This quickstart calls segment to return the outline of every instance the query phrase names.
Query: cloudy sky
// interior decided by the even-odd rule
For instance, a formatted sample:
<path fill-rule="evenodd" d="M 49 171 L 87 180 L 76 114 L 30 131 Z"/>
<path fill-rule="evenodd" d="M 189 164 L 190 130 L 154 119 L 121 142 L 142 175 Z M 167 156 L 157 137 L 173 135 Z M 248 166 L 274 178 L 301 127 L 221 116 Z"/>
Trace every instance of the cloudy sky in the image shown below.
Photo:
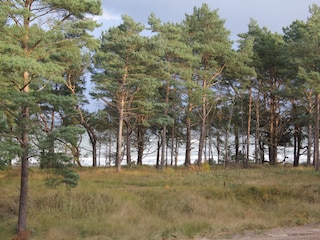
<path fill-rule="evenodd" d="M 194 6 L 199 7 L 205 2 L 212 10 L 219 9 L 219 16 L 226 20 L 225 27 L 231 31 L 230 39 L 235 40 L 238 33 L 242 33 L 247 31 L 247 26 L 251 17 L 255 19 L 261 27 L 265 26 L 272 31 L 282 33 L 282 28 L 290 25 L 295 19 L 306 20 L 309 15 L 309 7 L 314 3 L 320 5 L 320 0 L 206 0 L 119 0 L 102 0 L 104 14 L 98 17 L 98 21 L 104 25 L 95 31 L 94 35 L 100 36 L 102 30 L 107 30 L 109 27 L 121 24 L 121 15 L 125 14 L 133 18 L 135 21 L 147 24 L 148 17 L 152 11 L 164 22 L 180 22 L 185 18 L 185 14 L 192 14 Z"/>

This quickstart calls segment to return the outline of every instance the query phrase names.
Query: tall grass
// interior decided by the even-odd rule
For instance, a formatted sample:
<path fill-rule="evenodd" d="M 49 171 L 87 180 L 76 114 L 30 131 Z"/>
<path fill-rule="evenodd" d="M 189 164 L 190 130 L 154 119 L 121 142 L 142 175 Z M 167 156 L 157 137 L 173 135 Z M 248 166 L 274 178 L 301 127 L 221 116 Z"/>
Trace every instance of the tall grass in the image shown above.
<path fill-rule="evenodd" d="M 170 169 L 159 171 L 149 167 L 126 169 L 117 174 L 113 168 L 83 168 L 76 170 L 80 177 L 79 185 L 74 189 L 68 190 L 62 187 L 55 189 L 48 189 L 44 183 L 46 172 L 35 169 L 30 170 L 28 217 L 28 227 L 31 232 L 30 239 L 63 240 L 82 239 L 97 240 L 120 239 L 124 240 L 149 239 L 186 239 L 198 236 L 217 237 L 240 232 L 245 230 L 262 231 L 270 228 L 282 226 L 293 226 L 320 222 L 320 174 L 309 168 L 282 168 L 263 167 L 247 169 L 227 169 L 216 167 L 212 169 L 205 168 L 201 170 L 192 171 L 184 168 Z M 19 187 L 19 169 L 14 169 L 0 172 L 0 239 L 12 239 L 16 227 Z"/>

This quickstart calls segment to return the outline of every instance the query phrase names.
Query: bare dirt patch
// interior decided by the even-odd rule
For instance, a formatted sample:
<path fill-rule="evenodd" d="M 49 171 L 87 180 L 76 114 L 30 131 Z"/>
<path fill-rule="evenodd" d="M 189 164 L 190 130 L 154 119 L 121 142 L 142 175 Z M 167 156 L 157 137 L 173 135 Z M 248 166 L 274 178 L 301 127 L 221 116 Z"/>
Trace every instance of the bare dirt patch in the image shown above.
<path fill-rule="evenodd" d="M 221 239 L 235 239 L 240 240 L 259 239 L 264 240 L 285 239 L 297 240 L 302 239 L 307 240 L 307 239 L 311 240 L 320 239 L 320 224 L 311 224 L 313 225 L 308 225 L 296 227 L 291 227 L 277 228 L 266 231 L 259 233 L 251 232 L 247 232 L 233 236 L 229 238 L 218 238 Z"/>

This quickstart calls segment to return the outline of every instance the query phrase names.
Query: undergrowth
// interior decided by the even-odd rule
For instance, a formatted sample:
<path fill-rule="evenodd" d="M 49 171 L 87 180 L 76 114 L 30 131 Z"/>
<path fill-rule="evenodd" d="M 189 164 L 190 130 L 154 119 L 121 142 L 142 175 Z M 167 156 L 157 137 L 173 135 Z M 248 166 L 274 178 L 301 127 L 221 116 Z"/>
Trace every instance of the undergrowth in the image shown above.
<path fill-rule="evenodd" d="M 76 172 L 80 177 L 78 186 L 72 190 L 62 187 L 54 189 L 48 188 L 44 182 L 47 176 L 46 170 L 30 169 L 28 213 L 28 229 L 31 233 L 30 240 L 77 239 L 101 240 L 116 239 L 185 239 L 204 236 L 211 237 L 225 236 L 247 230 L 259 231 L 280 226 L 293 226 L 320 222 L 320 174 L 309 168 L 276 168 L 266 167 L 246 169 L 227 169 L 221 168 L 193 170 L 182 168 L 170 168 L 160 171 L 147 166 L 142 168 L 123 169 L 121 173 L 116 173 L 113 168 L 79 168 Z M 11 239 L 14 235 L 17 219 L 19 191 L 19 169 L 0 171 L 0 239 Z"/>

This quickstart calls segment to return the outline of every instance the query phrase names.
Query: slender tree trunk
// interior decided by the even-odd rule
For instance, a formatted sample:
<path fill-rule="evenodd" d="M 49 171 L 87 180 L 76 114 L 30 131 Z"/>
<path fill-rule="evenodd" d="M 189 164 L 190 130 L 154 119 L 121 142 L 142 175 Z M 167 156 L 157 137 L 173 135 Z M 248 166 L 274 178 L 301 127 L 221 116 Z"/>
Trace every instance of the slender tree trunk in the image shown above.
<path fill-rule="evenodd" d="M 126 156 L 127 164 L 130 168 L 132 160 L 131 157 L 131 135 L 127 130 L 126 137 Z"/>
<path fill-rule="evenodd" d="M 256 103 L 256 117 L 255 134 L 255 163 L 262 163 L 262 160 L 260 156 L 261 155 L 260 150 L 260 114 L 260 90 L 261 80 L 259 80 L 258 91 L 258 93 Z"/>
<path fill-rule="evenodd" d="M 112 142 L 113 144 L 112 139 L 112 134 L 111 130 L 109 130 L 108 137 L 108 165 L 111 166 L 112 160 Z"/>
<path fill-rule="evenodd" d="M 239 133 L 237 125 L 234 125 L 234 129 L 235 145 L 235 161 L 238 165 L 240 157 L 239 154 L 239 150 L 240 146 L 239 141 Z"/>
<path fill-rule="evenodd" d="M 89 125 L 87 121 L 86 121 L 82 111 L 78 105 L 77 108 L 79 116 L 79 120 L 82 126 L 86 129 L 87 133 L 88 134 L 92 149 L 92 166 L 95 167 L 97 166 L 97 144 L 98 138 L 96 134 L 94 129 Z"/>
<path fill-rule="evenodd" d="M 160 156 L 161 142 L 161 132 L 159 137 L 158 135 L 157 148 L 156 164 L 156 168 L 160 168 Z"/>
<path fill-rule="evenodd" d="M 308 125 L 308 139 L 307 160 L 307 165 L 310 166 L 311 164 L 312 151 L 313 139 L 313 126 L 311 120 L 308 121 L 310 121 Z M 314 115 L 313 114 L 314 108 L 313 99 L 313 95 L 311 91 L 308 91 L 306 94 L 308 101 L 309 105 L 308 106 L 308 111 L 310 116 Z"/>
<path fill-rule="evenodd" d="M 175 150 L 174 155 L 175 167 L 179 166 L 178 165 L 178 159 L 179 149 L 179 145 L 177 140 L 176 138 L 175 145 Z"/>
<path fill-rule="evenodd" d="M 249 164 L 250 145 L 250 143 L 251 127 L 251 123 L 252 105 L 252 100 L 251 87 L 249 90 L 249 100 L 248 113 L 248 117 L 247 134 L 247 143 L 246 154 L 244 162 L 244 167 L 247 168 L 248 168 Z"/>
<path fill-rule="evenodd" d="M 311 165 L 312 149 L 312 145 L 313 141 L 312 134 L 313 133 L 312 128 L 312 124 L 310 124 L 312 123 L 308 124 L 308 140 L 306 141 L 308 141 L 307 145 L 308 143 L 307 154 L 307 166 L 310 166 Z"/>
<path fill-rule="evenodd" d="M 131 157 L 131 140 L 132 128 L 130 126 L 128 118 L 126 121 L 124 121 L 126 124 L 126 156 L 127 166 L 131 167 L 132 158 Z"/>
<path fill-rule="evenodd" d="M 207 100 L 206 99 L 205 93 L 202 98 L 202 112 L 200 118 L 201 118 L 200 129 L 199 145 L 198 154 L 198 162 L 197 162 L 199 167 L 201 166 L 202 160 L 203 151 L 205 142 L 206 132 L 206 118 L 207 114 L 206 103 Z M 204 89 L 206 89 L 206 86 L 204 82 L 203 90 Z"/>
<path fill-rule="evenodd" d="M 25 124 L 22 136 L 22 141 L 21 146 L 23 150 L 23 154 L 21 158 L 21 175 L 20 192 L 19 211 L 17 232 L 24 231 L 26 231 L 27 221 L 27 211 L 28 189 L 28 169 L 29 165 L 28 152 L 29 137 L 28 132 L 28 128 L 27 124 Z M 28 121 L 29 115 L 29 111 L 28 107 L 23 107 L 22 111 L 25 116 L 24 119 Z"/>
<path fill-rule="evenodd" d="M 29 112 L 29 107 L 25 106 L 22 106 L 21 111 L 22 120 L 20 122 L 22 130 L 21 143 L 21 147 L 23 151 L 21 159 L 21 164 L 20 195 L 19 206 L 18 221 L 17 232 L 26 231 L 27 225 L 27 211 L 28 189 L 28 179 L 29 157 L 29 149 L 28 151 L 29 143 L 29 117 L 30 119 Z M 24 71 L 24 85 L 23 92 L 29 92 L 29 73 Z"/>
<path fill-rule="evenodd" d="M 188 107 L 186 119 L 186 138 L 185 161 L 185 166 L 189 166 L 191 163 L 191 120 L 190 116 L 191 112 L 191 105 L 189 102 Z"/>
<path fill-rule="evenodd" d="M 316 116 L 315 120 L 316 120 L 315 124 L 314 133 L 315 137 L 314 142 L 314 158 L 315 170 L 318 171 L 319 171 L 319 135 L 319 130 L 320 112 L 320 94 L 317 93 L 316 96 Z"/>
<path fill-rule="evenodd" d="M 84 121 L 83 116 L 81 122 L 81 123 L 85 128 L 89 137 L 90 143 L 91 143 L 92 151 L 92 166 L 95 167 L 97 166 L 97 137 L 93 129 Z M 82 114 L 81 115 L 82 117 Z"/>
<path fill-rule="evenodd" d="M 165 158 L 166 142 L 166 133 L 167 129 L 166 126 L 163 126 L 163 128 L 161 132 L 161 151 L 160 168 L 161 170 L 164 166 L 165 162 Z"/>
<path fill-rule="evenodd" d="M 299 126 L 295 125 L 294 134 L 294 160 L 293 165 L 294 167 L 298 167 L 299 166 L 300 150 L 302 138 L 302 134 L 301 129 Z"/>
<path fill-rule="evenodd" d="M 221 160 L 220 158 L 221 158 L 220 143 L 221 139 L 220 136 L 220 132 L 218 129 L 216 137 L 217 141 L 216 149 L 217 151 L 218 164 L 219 164 Z"/>
<path fill-rule="evenodd" d="M 161 163 L 161 168 L 163 168 L 165 163 L 165 157 L 167 142 L 167 125 L 164 125 L 163 127 L 162 134 L 161 140 L 162 138 L 161 145 Z M 166 88 L 165 104 L 166 104 L 164 111 L 164 115 L 166 116 L 168 115 L 169 101 L 170 86 L 168 82 Z M 167 162 L 167 159 L 166 160 Z"/>
<path fill-rule="evenodd" d="M 173 166 L 174 157 L 175 149 L 175 126 L 173 123 L 173 126 L 171 128 L 171 154 L 170 159 L 171 157 L 171 164 L 169 165 Z"/>
<path fill-rule="evenodd" d="M 122 140 L 123 132 L 124 114 L 124 110 L 125 100 L 123 94 L 121 96 L 119 110 L 119 120 L 118 129 L 117 140 L 116 159 L 116 167 L 118 172 L 122 171 L 121 170 L 122 149 Z"/>
<path fill-rule="evenodd" d="M 277 126 L 278 120 L 276 114 L 277 116 L 276 109 L 277 109 L 276 104 L 276 97 L 274 96 L 272 96 L 270 100 L 270 116 L 269 135 L 269 162 L 271 165 L 275 165 L 277 162 L 277 153 L 278 137 L 277 130 L 278 132 Z"/>
<path fill-rule="evenodd" d="M 137 132 L 138 144 L 137 142 L 138 146 L 138 152 L 137 165 L 142 165 L 142 161 L 144 149 L 144 127 L 140 125 L 141 126 L 138 126 Z"/>

